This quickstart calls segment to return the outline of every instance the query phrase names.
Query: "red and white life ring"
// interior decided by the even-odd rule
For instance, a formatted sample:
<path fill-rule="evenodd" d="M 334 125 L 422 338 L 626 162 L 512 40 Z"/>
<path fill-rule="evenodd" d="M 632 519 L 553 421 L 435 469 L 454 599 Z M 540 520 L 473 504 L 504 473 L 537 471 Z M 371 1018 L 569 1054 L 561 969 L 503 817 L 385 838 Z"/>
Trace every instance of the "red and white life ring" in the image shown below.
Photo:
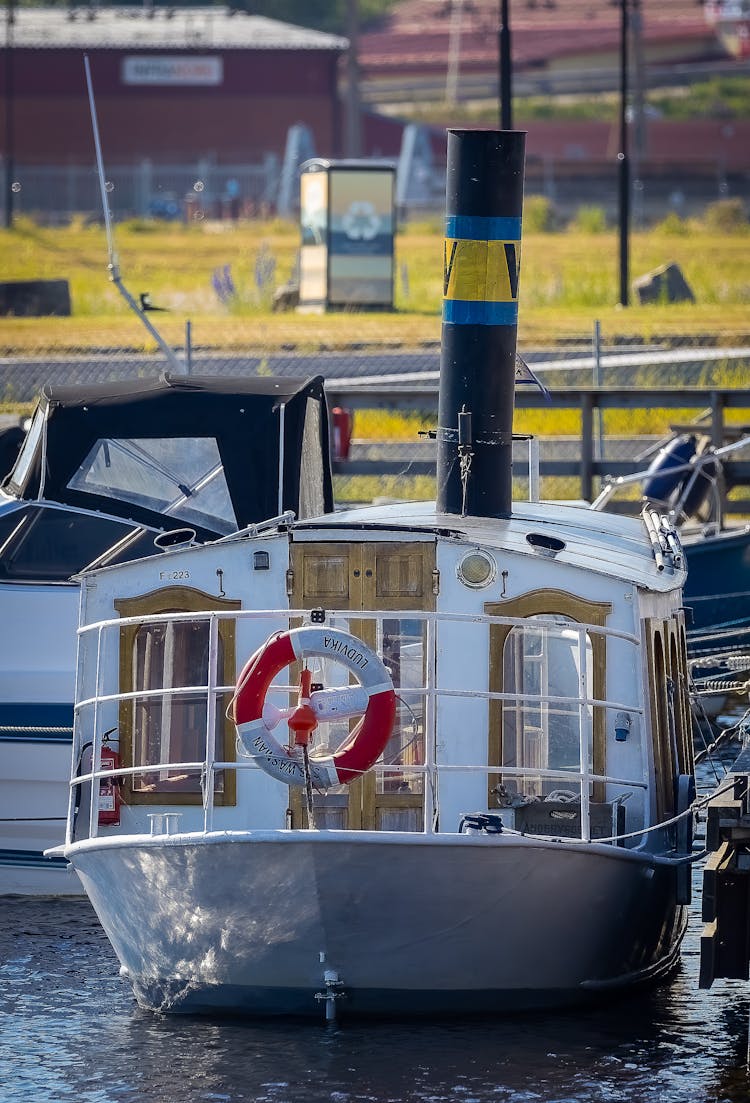
<path fill-rule="evenodd" d="M 288 665 L 313 657 L 326 657 L 343 665 L 357 676 L 359 684 L 311 692 L 310 703 L 319 721 L 365 715 L 333 755 L 321 756 L 311 755 L 309 759 L 313 784 L 323 789 L 352 781 L 372 766 L 385 748 L 395 721 L 396 699 L 391 677 L 379 656 L 361 641 L 343 630 L 316 626 L 305 626 L 271 636 L 248 661 L 238 679 L 233 705 L 233 718 L 244 749 L 266 773 L 290 785 L 301 786 L 306 783 L 301 758 L 276 740 L 270 731 L 285 714 L 266 705 L 266 694 L 274 678 Z"/>

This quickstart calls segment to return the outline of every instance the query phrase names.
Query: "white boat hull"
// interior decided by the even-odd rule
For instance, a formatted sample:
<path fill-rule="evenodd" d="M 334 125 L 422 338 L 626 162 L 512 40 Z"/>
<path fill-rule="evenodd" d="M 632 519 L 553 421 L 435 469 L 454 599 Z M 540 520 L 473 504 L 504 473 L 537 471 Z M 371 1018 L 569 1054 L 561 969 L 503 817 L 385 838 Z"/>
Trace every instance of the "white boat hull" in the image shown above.
<path fill-rule="evenodd" d="M 336 1016 L 489 1012 L 581 1002 L 608 990 L 662 976 L 676 962 L 686 911 L 674 903 L 674 871 L 627 850 L 601 845 L 550 842 L 518 837 L 429 836 L 397 833 L 280 831 L 87 840 L 67 849 L 142 1007 L 173 1012 L 221 1011 L 321 1016 L 327 969 L 343 995 L 336 1002 Z"/>
<path fill-rule="evenodd" d="M 43 851 L 64 842 L 70 789 L 77 616 L 80 593 L 78 585 L 55 584 L 0 584 L 0 623 L 10 629 L 0 635 L 0 894 L 57 895 L 80 895 L 84 892 L 76 875 L 59 859 L 52 861 L 43 857 Z"/>
<path fill-rule="evenodd" d="M 0 896 L 13 894 L 34 895 L 83 895 L 83 888 L 78 878 L 63 859 L 44 857 L 44 850 L 61 845 L 64 840 L 69 796 L 70 742 L 16 741 L 0 739 Z"/>

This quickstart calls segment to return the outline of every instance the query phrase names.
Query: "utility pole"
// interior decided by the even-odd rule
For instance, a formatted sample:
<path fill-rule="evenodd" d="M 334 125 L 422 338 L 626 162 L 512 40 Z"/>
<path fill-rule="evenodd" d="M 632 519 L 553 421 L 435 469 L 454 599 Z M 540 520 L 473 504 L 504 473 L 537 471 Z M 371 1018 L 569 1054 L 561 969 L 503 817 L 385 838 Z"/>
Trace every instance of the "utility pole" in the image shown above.
<path fill-rule="evenodd" d="M 499 87 L 500 109 L 500 129 L 505 130 L 512 130 L 512 83 L 511 60 L 511 37 L 509 15 L 509 0 L 500 0 L 500 19 L 498 36 L 499 42 Z"/>
<path fill-rule="evenodd" d="M 619 279 L 620 287 L 619 304 L 624 307 L 629 306 L 629 233 L 630 211 L 630 178 L 628 148 L 627 111 L 628 87 L 628 60 L 629 0 L 621 0 L 620 82 L 619 143 L 618 162 L 619 252 Z"/>
<path fill-rule="evenodd" d="M 349 40 L 349 47 L 347 53 L 347 89 L 345 123 L 345 156 L 352 158 L 362 157 L 361 107 L 360 102 L 358 51 L 359 21 L 358 0 L 347 0 L 346 14 L 347 18 L 347 36 Z"/>
<path fill-rule="evenodd" d="M 448 105 L 453 106 L 457 103 L 459 79 L 463 0 L 451 0 L 451 16 L 448 47 L 448 63 L 447 67 L 445 99 Z"/>
<path fill-rule="evenodd" d="M 5 80 L 5 146 L 4 165 L 5 169 L 4 192 L 4 223 L 6 230 L 13 227 L 13 202 L 14 198 L 13 187 L 14 163 L 14 102 L 13 43 L 15 16 L 15 0 L 6 0 Z"/>

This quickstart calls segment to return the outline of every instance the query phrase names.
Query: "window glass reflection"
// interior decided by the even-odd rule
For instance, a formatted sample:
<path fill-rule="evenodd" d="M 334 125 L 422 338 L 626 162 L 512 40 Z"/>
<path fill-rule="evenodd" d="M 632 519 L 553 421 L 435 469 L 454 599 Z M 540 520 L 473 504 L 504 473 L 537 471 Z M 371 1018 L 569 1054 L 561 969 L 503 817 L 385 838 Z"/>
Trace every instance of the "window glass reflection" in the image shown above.
<path fill-rule="evenodd" d="M 512 627 L 505 642 L 503 656 L 503 690 L 512 696 L 503 702 L 503 765 L 526 769 L 552 770 L 580 772 L 581 726 L 588 751 L 587 769 L 593 769 L 593 710 L 590 704 L 580 704 L 579 698 L 591 695 L 593 672 L 593 651 L 589 635 L 579 631 L 567 617 L 540 616 L 531 619 L 527 625 Z M 506 778 L 507 788 L 529 797 L 545 797 L 564 786 L 564 779 L 547 779 L 533 776 L 522 779 Z"/>
<path fill-rule="evenodd" d="M 135 698 L 132 766 L 196 762 L 204 760 L 207 725 L 207 693 L 202 692 Z M 134 689 L 139 690 L 155 690 L 207 685 L 208 674 L 209 624 L 206 620 L 173 622 L 145 625 L 138 630 L 134 643 Z M 186 793 L 197 794 L 201 792 L 201 770 L 177 767 L 133 775 L 134 793 Z M 223 647 L 219 638 L 217 681 L 223 683 Z M 215 757 L 222 758 L 220 725 L 217 725 Z M 216 771 L 216 792 L 223 792 L 224 784 L 223 771 Z"/>

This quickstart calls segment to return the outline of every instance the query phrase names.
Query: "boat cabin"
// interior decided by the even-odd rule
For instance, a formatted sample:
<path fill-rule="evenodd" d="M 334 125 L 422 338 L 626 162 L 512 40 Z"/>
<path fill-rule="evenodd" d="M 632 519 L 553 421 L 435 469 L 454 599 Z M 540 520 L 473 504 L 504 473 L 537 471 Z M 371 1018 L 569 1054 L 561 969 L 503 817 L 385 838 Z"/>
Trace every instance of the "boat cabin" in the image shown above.
<path fill-rule="evenodd" d="M 159 556 L 83 576 L 77 751 L 110 745 L 119 759 L 117 824 L 100 823 L 97 801 L 76 819 L 75 835 L 150 832 L 153 824 L 179 831 L 298 828 L 310 822 L 303 787 L 272 778 L 239 736 L 233 719 L 245 663 L 275 635 L 305 624 L 346 632 L 381 656 L 395 691 L 396 722 L 376 765 L 348 784 L 318 787 L 311 798 L 316 828 L 447 833 L 507 829 L 534 835 L 609 841 L 625 847 L 644 845 L 648 827 L 674 815 L 680 778 L 692 769 L 680 565 L 658 565 L 641 522 L 563 505 L 518 504 L 507 521 L 439 515 L 429 502 L 345 511 Z M 299 665 L 291 664 L 272 679 L 262 703 L 263 729 L 296 755 L 288 720 L 298 693 Z M 314 697 L 357 682 L 357 671 L 324 654 L 308 656 Z M 347 742 L 354 720 L 322 713 L 309 745 L 313 762 Z"/>

